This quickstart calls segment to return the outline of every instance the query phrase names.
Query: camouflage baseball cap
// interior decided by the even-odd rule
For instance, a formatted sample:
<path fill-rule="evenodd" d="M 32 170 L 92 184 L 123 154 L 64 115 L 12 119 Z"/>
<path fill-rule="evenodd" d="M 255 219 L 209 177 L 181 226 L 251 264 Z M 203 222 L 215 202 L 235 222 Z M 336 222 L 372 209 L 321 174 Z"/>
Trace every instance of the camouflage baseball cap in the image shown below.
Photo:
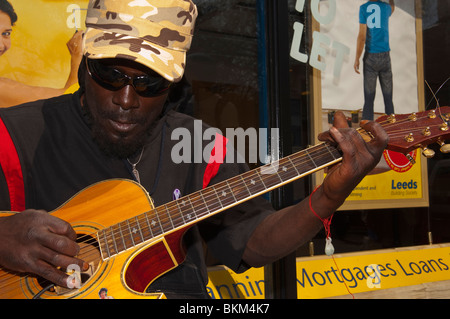
<path fill-rule="evenodd" d="M 154 70 L 170 81 L 177 82 L 183 77 L 186 59 L 186 53 L 190 47 L 197 13 L 197 8 L 191 0 L 90 0 L 89 2 L 86 20 L 86 30 L 83 42 L 83 52 L 85 56 L 96 59 L 103 58 L 122 58 L 134 60 Z"/>

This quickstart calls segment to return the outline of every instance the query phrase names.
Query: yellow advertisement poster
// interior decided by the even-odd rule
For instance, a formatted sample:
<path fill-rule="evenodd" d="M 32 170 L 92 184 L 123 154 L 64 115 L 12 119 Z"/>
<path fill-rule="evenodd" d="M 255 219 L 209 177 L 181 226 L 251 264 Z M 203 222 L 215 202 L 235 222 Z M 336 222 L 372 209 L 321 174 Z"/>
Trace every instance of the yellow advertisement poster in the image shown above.
<path fill-rule="evenodd" d="M 10 46 L 0 57 L 0 97 L 0 107 L 6 107 L 37 99 L 50 97 L 77 90 L 77 72 L 79 63 L 81 59 L 81 37 L 84 26 L 87 4 L 88 0 L 8 0 L 17 16 L 17 20 L 11 26 Z M 9 22 L 7 16 L 3 12 L 4 21 Z"/>
<path fill-rule="evenodd" d="M 384 166 L 388 166 L 389 170 L 383 173 L 366 176 L 363 180 L 353 191 L 342 208 L 346 210 L 346 207 L 367 208 L 377 207 L 377 201 L 383 201 L 383 207 L 406 207 L 411 205 L 418 206 L 426 206 L 428 197 L 427 180 L 423 173 L 426 168 L 426 160 L 421 154 L 420 150 L 414 150 L 408 154 L 413 162 L 412 162 L 403 154 L 389 151 L 385 151 L 381 160 Z"/>
<path fill-rule="evenodd" d="M 415 199 L 422 198 L 422 179 L 420 161 L 422 160 L 417 151 L 413 151 L 412 154 L 416 160 L 416 164 L 412 164 L 403 156 L 405 160 L 399 162 L 402 164 L 398 166 L 391 165 L 393 168 L 389 171 L 380 175 L 372 175 L 365 178 L 354 190 L 347 201 L 353 201 L 361 199 L 369 200 L 406 199 Z M 389 161 L 393 160 L 388 156 L 393 156 L 391 152 L 385 152 L 384 155 Z"/>
<path fill-rule="evenodd" d="M 420 249 L 360 255 L 337 258 L 326 258 L 310 261 L 304 259 L 297 263 L 297 282 L 299 298 L 324 298 L 338 296 L 350 296 L 359 293 L 409 286 L 419 285 L 425 283 L 448 280 L 450 279 L 450 247 L 441 247 L 443 248 Z"/>
<path fill-rule="evenodd" d="M 307 257 L 297 258 L 297 291 L 298 299 L 309 299 L 339 297 L 351 298 L 359 293 L 377 292 L 386 289 L 420 285 L 421 284 L 450 280 L 450 247 L 447 243 L 442 245 L 414 247 L 368 252 L 357 254 L 344 254 L 331 257 L 327 256 Z M 207 289 L 212 298 L 219 299 L 264 299 L 265 293 L 264 268 L 252 269 L 242 274 L 237 274 L 225 268 L 210 269 Z"/>
<path fill-rule="evenodd" d="M 428 206 L 428 182 L 426 160 L 421 153 L 420 148 L 407 153 L 408 157 L 401 153 L 385 150 L 378 166 L 375 170 L 380 169 L 382 173 L 376 173 L 366 176 L 354 189 L 339 210 L 368 209 L 391 208 L 414 207 L 419 207 Z"/>

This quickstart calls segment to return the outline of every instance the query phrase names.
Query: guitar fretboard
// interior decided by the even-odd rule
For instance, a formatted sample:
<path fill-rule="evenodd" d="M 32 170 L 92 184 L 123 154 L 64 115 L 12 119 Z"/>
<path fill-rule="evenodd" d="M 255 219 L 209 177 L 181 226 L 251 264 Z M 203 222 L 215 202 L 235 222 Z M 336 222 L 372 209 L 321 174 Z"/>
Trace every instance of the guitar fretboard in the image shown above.
<path fill-rule="evenodd" d="M 277 161 L 249 171 L 245 173 L 198 191 L 139 215 L 99 231 L 97 235 L 103 259 L 105 260 L 127 250 L 200 221 L 250 199 L 326 167 L 341 160 L 341 155 L 337 149 L 323 143 L 283 158 Z"/>

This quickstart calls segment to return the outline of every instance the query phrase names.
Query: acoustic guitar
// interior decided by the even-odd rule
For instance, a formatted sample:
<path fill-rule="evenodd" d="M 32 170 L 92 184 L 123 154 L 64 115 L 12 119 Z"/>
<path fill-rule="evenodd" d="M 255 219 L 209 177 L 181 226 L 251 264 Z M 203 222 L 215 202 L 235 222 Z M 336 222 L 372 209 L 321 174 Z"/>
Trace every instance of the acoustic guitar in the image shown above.
<path fill-rule="evenodd" d="M 85 272 L 74 269 L 65 270 L 73 279 L 72 289 L 55 286 L 43 279 L 30 274 L 16 273 L 0 268 L 0 298 L 42 298 L 46 299 L 113 298 L 163 298 L 164 294 L 149 294 L 145 292 L 148 286 L 157 278 L 184 262 L 185 254 L 182 238 L 185 232 L 193 225 L 200 221 L 245 201 L 341 161 L 342 157 L 338 149 L 324 142 L 279 160 L 275 163 L 265 165 L 173 201 L 159 207 L 154 207 L 152 200 L 141 186 L 133 181 L 116 179 L 104 181 L 93 185 L 81 191 L 66 203 L 49 213 L 70 223 L 78 235 L 78 242 L 81 248 L 79 258 L 89 263 L 89 270 Z M 380 117 L 377 121 L 384 127 L 390 138 L 388 149 L 405 154 L 422 147 L 425 156 L 430 157 L 434 152 L 426 147 L 432 143 L 439 143 L 444 154 L 450 152 L 450 147 L 444 141 L 449 135 L 450 107 L 441 107 L 434 110 L 411 114 Z M 367 142 L 371 137 L 365 130 L 359 129 L 360 133 Z M 15 213 L 6 211 L 0 216 L 8 216 Z"/>

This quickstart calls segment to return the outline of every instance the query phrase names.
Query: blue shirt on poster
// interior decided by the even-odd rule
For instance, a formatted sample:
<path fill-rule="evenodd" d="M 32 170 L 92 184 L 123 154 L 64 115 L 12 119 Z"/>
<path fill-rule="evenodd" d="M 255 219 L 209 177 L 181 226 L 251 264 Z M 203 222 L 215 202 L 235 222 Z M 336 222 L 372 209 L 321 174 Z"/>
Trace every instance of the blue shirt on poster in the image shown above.
<path fill-rule="evenodd" d="M 370 1 L 360 6 L 359 17 L 359 23 L 367 25 L 366 47 L 366 51 L 370 53 L 378 53 L 390 51 L 389 38 L 389 17 L 391 16 L 392 12 L 391 6 L 387 3 L 377 0 L 379 1 Z"/>

